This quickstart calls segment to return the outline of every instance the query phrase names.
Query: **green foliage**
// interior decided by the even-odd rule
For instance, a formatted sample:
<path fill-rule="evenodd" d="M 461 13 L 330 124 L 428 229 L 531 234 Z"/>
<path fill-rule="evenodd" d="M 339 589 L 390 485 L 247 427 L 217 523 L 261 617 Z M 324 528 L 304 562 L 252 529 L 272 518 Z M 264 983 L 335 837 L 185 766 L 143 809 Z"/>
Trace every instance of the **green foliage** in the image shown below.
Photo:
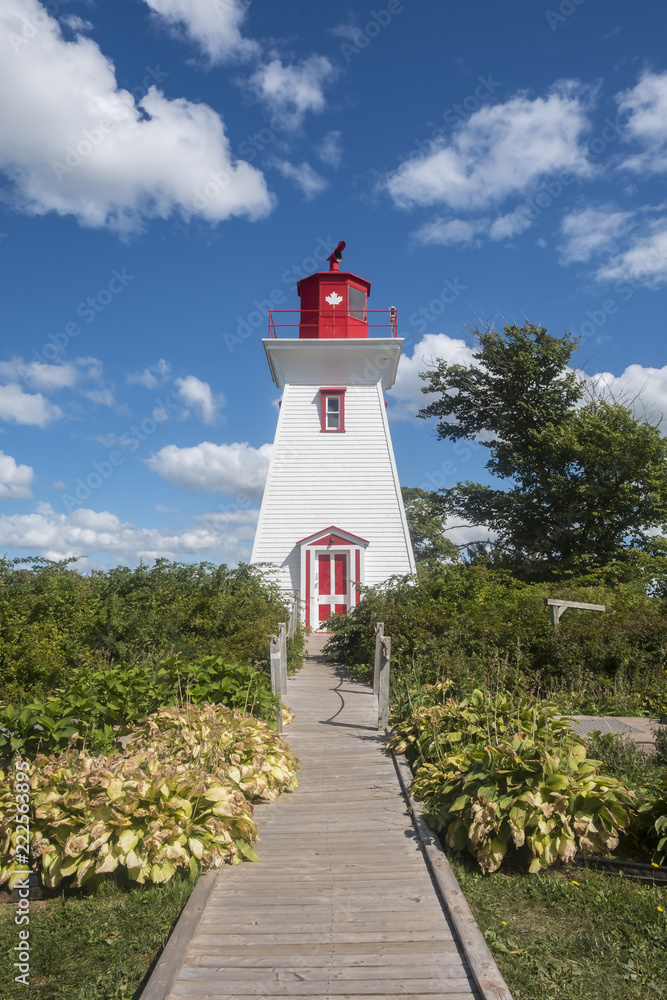
<path fill-rule="evenodd" d="M 430 706 L 424 704 L 408 718 L 400 719 L 400 705 L 389 718 L 394 730 L 388 742 L 388 747 L 398 753 L 405 754 L 410 764 L 437 763 L 452 754 L 473 748 L 479 748 L 518 736 L 540 741 L 545 747 L 564 746 L 578 742 L 567 720 L 560 717 L 555 705 L 523 697 L 513 699 L 501 694 L 493 695 L 478 689 L 468 697 L 458 702 L 452 699 Z M 446 684 L 441 683 L 426 689 L 436 697 L 444 692 Z"/>
<path fill-rule="evenodd" d="M 445 562 L 459 561 L 459 548 L 444 535 L 445 519 L 441 500 L 437 495 L 421 489 L 405 487 L 401 490 L 414 552 L 417 563 L 433 567 Z"/>
<path fill-rule="evenodd" d="M 383 587 L 366 589 L 359 604 L 345 618 L 331 619 L 328 649 L 363 681 L 371 676 L 375 642 L 374 623 L 384 621 L 385 634 L 392 636 L 392 698 L 442 680 L 452 681 L 450 695 L 462 697 L 481 686 L 493 692 L 525 693 L 557 700 L 561 711 L 588 714 L 658 714 L 667 693 L 667 601 L 647 595 L 640 585 L 618 583 L 609 586 L 594 578 L 563 584 L 527 583 L 504 569 L 492 569 L 479 565 L 454 564 L 420 572 L 416 581 L 395 579 Z M 606 605 L 605 614 L 568 609 L 556 630 L 551 626 L 544 599 L 555 596 L 569 600 Z"/>
<path fill-rule="evenodd" d="M 637 818 L 634 827 L 637 838 L 641 844 L 653 853 L 653 863 L 659 865 L 663 864 L 667 855 L 667 772 L 664 772 L 661 781 L 650 790 L 645 801 L 639 806 Z"/>
<path fill-rule="evenodd" d="M 131 724 L 162 706 L 190 703 L 213 702 L 250 712 L 268 721 L 273 719 L 277 699 L 271 692 L 269 679 L 267 675 L 245 664 L 225 662 L 222 657 L 204 656 L 188 662 L 174 656 L 157 666 L 122 664 L 105 668 L 82 668 L 71 671 L 68 686 L 53 697 L 30 703 L 22 707 L 6 706 L 0 708 L 0 758 L 15 752 L 30 756 L 38 752 L 52 752 L 66 747 L 74 733 L 78 733 L 82 742 L 92 751 L 109 752 Z"/>
<path fill-rule="evenodd" d="M 202 704 L 197 707 L 163 707 L 149 717 L 143 725 L 133 729 L 130 746 L 133 752 L 143 749 L 153 749 L 165 760 L 197 765 L 217 778 L 232 780 L 251 801 L 274 801 L 281 792 L 294 790 L 298 784 L 297 774 L 298 762 L 286 742 L 274 732 L 270 731 L 266 723 L 219 705 Z"/>
<path fill-rule="evenodd" d="M 120 868 L 132 882 L 167 882 L 178 868 L 218 867 L 225 862 L 238 863 L 243 856 L 254 857 L 251 846 L 257 835 L 250 804 L 238 787 L 191 764 L 167 762 L 155 749 L 144 749 L 130 755 L 113 754 L 106 757 L 92 757 L 85 751 L 69 751 L 49 757 L 40 755 L 34 761 L 30 782 L 33 811 L 31 818 L 31 856 L 38 859 L 44 885 L 54 887 L 67 877 L 77 886 L 96 881 Z M 2 863 L 0 885 L 8 880 L 10 889 L 20 876 L 13 873 L 21 867 L 14 857 L 16 836 L 14 793 L 0 771 L 0 839 Z"/>
<path fill-rule="evenodd" d="M 188 660 L 207 655 L 221 656 L 226 660 L 258 665 L 266 660 L 266 636 L 277 631 L 278 622 L 288 620 L 288 609 L 276 586 L 258 568 L 241 565 L 236 569 L 204 563 L 195 565 L 174 563 L 159 558 L 152 567 L 141 565 L 133 570 L 124 566 L 84 576 L 62 563 L 22 559 L 30 568 L 17 568 L 8 560 L 0 560 L 0 670 L 4 679 L 4 698 L 20 705 L 42 697 L 55 687 L 67 685 L 72 672 L 123 661 L 132 666 L 153 666 L 178 653 Z M 298 665 L 303 639 L 302 630 L 288 644 L 288 656 L 292 670 Z"/>
<path fill-rule="evenodd" d="M 486 468 L 494 475 L 514 483 L 507 491 L 468 482 L 441 491 L 441 513 L 454 513 L 498 533 L 497 547 L 513 566 L 529 564 L 534 574 L 549 578 L 576 574 L 626 558 L 635 550 L 653 546 L 649 529 L 667 527 L 667 442 L 656 427 L 635 419 L 625 406 L 596 399 L 579 406 L 584 393 L 582 379 L 566 368 L 576 344 L 569 336 L 554 339 L 543 327 L 506 325 L 502 334 L 489 330 L 476 333 L 480 346 L 474 366 L 449 365 L 443 360 L 420 375 L 427 383 L 423 391 L 439 396 L 418 415 L 438 418 L 438 437 L 452 440 L 477 439 L 492 452 Z"/>
<path fill-rule="evenodd" d="M 35 757 L 28 784 L 22 783 L 19 791 L 31 795 L 31 856 L 39 862 L 44 885 L 55 887 L 65 878 L 75 885 L 96 884 L 117 870 L 136 883 L 168 881 L 180 866 L 193 872 L 256 857 L 251 846 L 257 835 L 249 799 L 272 801 L 283 791 L 296 788 L 298 762 L 285 742 L 262 721 L 220 705 L 163 707 L 132 733 L 127 753 L 93 757 L 85 750 Z M 13 873 L 24 867 L 17 856 L 16 795 L 18 786 L 0 772 L 0 885 L 8 881 L 11 888 L 19 876 Z"/>
<path fill-rule="evenodd" d="M 499 744 L 444 757 L 436 764 L 425 763 L 417 770 L 412 786 L 413 795 L 424 800 L 428 820 L 434 829 L 444 832 L 448 845 L 458 851 L 466 849 L 475 857 L 483 872 L 493 872 L 498 869 L 511 844 L 518 848 L 526 846 L 531 857 L 530 872 L 535 872 L 557 860 L 570 861 L 578 850 L 587 855 L 612 851 L 618 845 L 618 832 L 627 826 L 634 797 L 618 780 L 599 773 L 600 762 L 587 760 L 585 748 L 579 743 L 550 752 L 540 742 L 517 735 L 510 740 L 501 740 Z"/>

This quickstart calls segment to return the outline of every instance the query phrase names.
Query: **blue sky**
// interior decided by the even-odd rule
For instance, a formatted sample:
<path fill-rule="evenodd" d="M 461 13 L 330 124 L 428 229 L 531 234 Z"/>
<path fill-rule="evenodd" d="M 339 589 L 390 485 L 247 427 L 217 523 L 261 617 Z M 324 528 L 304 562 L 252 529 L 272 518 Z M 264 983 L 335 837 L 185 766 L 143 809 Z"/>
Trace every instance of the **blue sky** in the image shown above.
<path fill-rule="evenodd" d="M 346 240 L 345 266 L 372 281 L 371 308 L 397 306 L 405 353 L 388 409 L 401 483 L 432 488 L 484 477 L 485 449 L 437 441 L 432 426 L 414 416 L 424 399 L 418 374 L 432 357 L 470 361 L 465 326 L 531 320 L 559 335 L 570 329 L 584 336 L 575 360 L 587 378 L 656 420 L 667 408 L 667 369 L 664 346 L 667 263 L 667 12 L 650 0 L 565 0 L 551 5 L 413 0 L 332 5 L 231 0 L 0 1 L 0 269 L 3 285 L 0 301 L 0 551 L 9 555 L 82 556 L 82 569 L 166 557 L 234 563 L 248 559 L 275 428 L 277 399 L 261 345 L 268 307 L 297 308 L 296 280 L 315 269 L 340 239 Z"/>

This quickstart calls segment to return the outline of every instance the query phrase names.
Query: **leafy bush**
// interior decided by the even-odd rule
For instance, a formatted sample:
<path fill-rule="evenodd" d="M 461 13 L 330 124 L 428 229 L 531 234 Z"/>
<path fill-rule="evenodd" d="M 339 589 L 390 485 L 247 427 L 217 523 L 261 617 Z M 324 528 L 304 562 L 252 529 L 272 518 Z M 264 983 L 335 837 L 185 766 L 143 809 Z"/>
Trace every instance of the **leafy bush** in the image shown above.
<path fill-rule="evenodd" d="M 169 764 L 156 750 L 144 749 L 126 757 L 118 754 L 94 758 L 85 751 L 68 751 L 51 757 L 37 756 L 29 782 L 32 791 L 31 856 L 39 859 L 44 885 L 55 887 L 68 876 L 78 886 L 97 880 L 119 869 L 137 883 L 168 881 L 178 867 L 218 868 L 225 861 L 237 863 L 244 857 L 255 858 L 251 845 L 257 836 L 251 805 L 237 786 L 192 764 Z M 21 866 L 15 857 L 16 826 L 14 792 L 0 771 L 0 885 L 8 880 L 10 889 L 20 877 L 13 873 Z"/>
<path fill-rule="evenodd" d="M 241 565 L 233 571 L 226 566 L 178 564 L 159 558 L 153 566 L 121 567 L 84 576 L 67 565 L 35 558 L 21 559 L 21 569 L 8 560 L 0 560 L 0 671 L 3 677 L 5 698 L 19 704 L 42 698 L 55 687 L 67 685 L 72 670 L 116 663 L 153 666 L 177 653 L 190 660 L 205 655 L 220 655 L 226 660 L 258 665 L 267 659 L 267 635 L 276 632 L 279 621 L 287 621 L 288 609 L 279 590 L 259 568 Z M 294 640 L 288 640 L 288 659 L 292 670 L 299 664 L 304 635 L 300 627 Z"/>
<path fill-rule="evenodd" d="M 424 801 L 428 821 L 435 830 L 444 832 L 449 846 L 456 850 L 468 850 L 478 862 L 483 872 L 492 872 L 498 869 L 511 844 L 518 849 L 525 844 L 532 859 L 529 871 L 535 872 L 559 859 L 570 861 L 578 850 L 587 855 L 614 850 L 618 843 L 618 833 L 627 826 L 634 796 L 616 779 L 599 773 L 600 762 L 586 759 L 586 750 L 580 743 L 550 754 L 541 743 L 517 735 L 511 740 L 481 749 L 471 748 L 456 756 L 446 756 L 435 764 L 425 763 L 417 770 L 412 785 L 413 794 Z"/>
<path fill-rule="evenodd" d="M 62 878 L 71 878 L 76 886 L 100 879 L 119 868 L 137 883 L 167 881 L 178 867 L 217 867 L 225 861 L 235 863 L 243 857 L 256 859 L 251 846 L 257 835 L 249 799 L 273 801 L 281 792 L 296 788 L 298 763 L 287 744 L 261 720 L 221 705 L 163 707 L 132 732 L 127 754 L 92 757 L 86 750 L 36 757 L 28 784 L 32 794 L 31 855 L 40 859 L 44 884 L 57 887 Z M 0 886 L 18 869 L 15 792 L 0 770 Z"/>
<path fill-rule="evenodd" d="M 214 776 L 231 780 L 251 799 L 273 801 L 281 792 L 293 790 L 298 784 L 297 774 L 298 762 L 287 744 L 276 733 L 269 730 L 267 724 L 219 705 L 202 704 L 198 707 L 164 707 L 149 717 L 143 725 L 133 731 L 130 747 L 134 751 L 145 748 L 154 750 L 166 761 L 195 764 Z"/>
<path fill-rule="evenodd" d="M 658 865 L 662 865 L 667 855 L 667 775 L 664 775 L 661 782 L 650 790 L 646 801 L 639 807 L 635 826 L 635 830 L 640 843 L 653 853 L 653 862 Z"/>
<path fill-rule="evenodd" d="M 133 723 L 163 706 L 207 701 L 250 712 L 268 721 L 273 719 L 277 699 L 271 692 L 269 679 L 267 675 L 245 664 L 225 662 L 222 657 L 206 656 L 185 663 L 176 656 L 157 666 L 122 664 L 104 669 L 89 668 L 72 671 L 70 685 L 55 696 L 20 707 L 9 705 L 0 708 L 0 758 L 16 752 L 26 755 L 63 749 L 76 732 L 91 751 L 108 752 L 114 749 L 119 735 Z"/>
<path fill-rule="evenodd" d="M 465 748 L 495 744 L 518 735 L 527 736 L 548 746 L 578 742 L 567 720 L 559 717 L 558 711 L 554 705 L 529 698 L 511 698 L 505 695 L 492 695 L 477 688 L 469 697 L 459 701 L 448 699 L 438 705 L 423 704 L 414 714 L 400 722 L 400 705 L 390 718 L 395 730 L 388 743 L 389 748 L 406 755 L 410 763 L 437 763 L 445 756 Z M 425 701 L 443 698 L 448 682 L 428 687 L 425 691 Z"/>
<path fill-rule="evenodd" d="M 391 638 L 395 693 L 412 682 L 416 686 L 448 678 L 453 684 L 452 693 L 461 697 L 482 686 L 494 691 L 523 692 L 558 699 L 562 710 L 593 714 L 656 714 L 667 695 L 667 673 L 664 669 L 667 653 L 667 601 L 647 595 L 641 582 L 617 582 L 613 587 L 594 577 L 559 584 L 527 583 L 507 570 L 477 565 L 452 564 L 435 571 L 423 570 L 415 581 L 396 578 L 382 587 L 365 589 L 359 604 L 347 616 L 331 620 L 328 650 L 363 680 L 370 679 L 374 654 L 374 624 L 381 620 Z M 604 615 L 568 609 L 556 631 L 551 624 L 543 599 L 553 597 L 606 605 Z"/>

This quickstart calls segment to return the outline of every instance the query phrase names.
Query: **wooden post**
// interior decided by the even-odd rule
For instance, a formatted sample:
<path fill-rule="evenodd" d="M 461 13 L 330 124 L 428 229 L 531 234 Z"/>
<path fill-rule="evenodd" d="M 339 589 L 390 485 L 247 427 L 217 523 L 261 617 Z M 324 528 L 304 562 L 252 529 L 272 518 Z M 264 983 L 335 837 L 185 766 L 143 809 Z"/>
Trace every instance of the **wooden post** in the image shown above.
<path fill-rule="evenodd" d="M 280 641 L 279 637 L 275 635 L 269 636 L 270 646 L 271 684 L 273 694 L 278 694 L 279 702 L 276 711 L 276 720 L 279 734 L 283 732 L 282 719 L 282 701 L 281 678 L 281 658 Z"/>
<path fill-rule="evenodd" d="M 545 605 L 549 608 L 551 623 L 556 629 L 558 627 L 560 618 L 566 609 L 569 608 L 594 611 L 605 612 L 605 605 L 600 605 L 556 599 L 545 598 Z"/>
<path fill-rule="evenodd" d="M 280 662 L 281 684 L 281 696 L 285 695 L 287 691 L 287 649 L 286 645 L 287 637 L 287 627 L 285 623 L 279 623 L 279 634 L 281 661 Z"/>
<path fill-rule="evenodd" d="M 389 686 L 390 664 L 391 638 L 387 636 L 383 636 L 380 641 L 380 662 L 378 692 L 378 731 L 386 731 L 388 727 L 389 703 Z"/>
<path fill-rule="evenodd" d="M 296 595 L 290 609 L 288 623 L 287 637 L 291 639 L 294 638 L 296 631 L 296 625 L 298 605 Z"/>
<path fill-rule="evenodd" d="M 375 626 L 376 641 L 375 648 L 374 673 L 373 688 L 373 692 L 376 696 L 379 691 L 379 678 L 381 654 L 381 640 L 384 634 L 384 623 L 377 623 Z"/>

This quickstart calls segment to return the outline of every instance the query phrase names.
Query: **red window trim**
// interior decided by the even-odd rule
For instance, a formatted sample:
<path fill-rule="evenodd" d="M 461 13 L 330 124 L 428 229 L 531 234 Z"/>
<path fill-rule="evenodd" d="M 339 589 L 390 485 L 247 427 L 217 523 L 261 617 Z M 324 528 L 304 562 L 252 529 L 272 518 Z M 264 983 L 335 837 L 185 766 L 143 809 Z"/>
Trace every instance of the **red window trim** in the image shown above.
<path fill-rule="evenodd" d="M 321 432 L 326 433 L 345 433 L 345 398 L 346 388 L 328 388 L 322 387 L 320 390 L 320 400 Z M 327 404 L 327 397 L 337 397 L 340 402 L 340 427 L 334 428 L 326 428 Z"/>

